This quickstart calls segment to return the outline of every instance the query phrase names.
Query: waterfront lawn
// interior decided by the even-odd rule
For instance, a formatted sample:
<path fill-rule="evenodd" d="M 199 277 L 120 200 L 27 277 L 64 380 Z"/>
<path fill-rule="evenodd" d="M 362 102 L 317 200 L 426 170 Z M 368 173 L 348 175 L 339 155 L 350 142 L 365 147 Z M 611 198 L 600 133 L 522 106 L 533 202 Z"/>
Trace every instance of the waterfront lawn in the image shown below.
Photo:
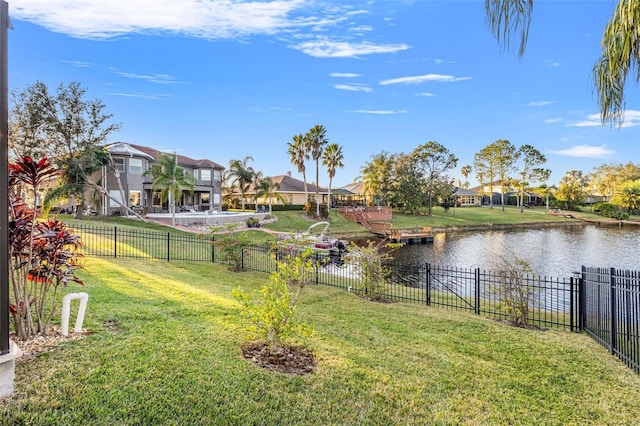
<path fill-rule="evenodd" d="M 16 367 L 16 394 L 0 402 L 1 424 L 119 424 L 230 424 L 299 425 L 482 424 L 565 425 L 635 424 L 640 416 L 640 377 L 586 335 L 557 331 L 540 332 L 509 327 L 473 314 L 403 303 L 381 304 L 369 302 L 343 290 L 317 285 L 306 288 L 296 312 L 300 319 L 312 324 L 316 333 L 304 343 L 317 354 L 318 368 L 314 375 L 299 377 L 268 372 L 243 359 L 239 350 L 244 334 L 237 303 L 230 296 L 232 288 L 256 289 L 268 279 L 266 273 L 231 273 L 222 265 L 86 258 L 85 288 L 71 287 L 65 291 L 87 291 L 90 295 L 85 326 L 89 333 L 81 340 L 66 342 L 55 350 Z"/>
<path fill-rule="evenodd" d="M 430 226 L 431 227 L 455 227 L 496 225 L 503 224 L 518 224 L 542 222 L 575 222 L 577 220 L 549 214 L 541 207 L 526 209 L 521 214 L 519 207 L 511 206 L 506 206 L 504 213 L 499 205 L 492 208 L 484 207 L 468 207 L 452 209 L 447 212 L 441 207 L 433 207 L 432 216 L 402 214 L 394 210 L 393 219 L 393 228 L 400 229 Z"/>

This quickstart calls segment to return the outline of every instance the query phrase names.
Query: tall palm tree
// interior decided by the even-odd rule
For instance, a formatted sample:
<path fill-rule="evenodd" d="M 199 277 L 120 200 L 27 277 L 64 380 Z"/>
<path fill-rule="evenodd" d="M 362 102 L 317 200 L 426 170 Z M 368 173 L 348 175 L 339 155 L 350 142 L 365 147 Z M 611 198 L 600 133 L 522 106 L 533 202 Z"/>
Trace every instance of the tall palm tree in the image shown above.
<path fill-rule="evenodd" d="M 192 175 L 186 173 L 184 169 L 178 165 L 177 156 L 173 155 L 161 154 L 155 162 L 144 174 L 152 176 L 152 190 L 156 191 L 161 190 L 161 203 L 168 202 L 170 212 L 172 216 L 172 226 L 175 226 L 175 201 L 182 195 L 182 191 L 186 189 L 193 195 L 195 185 L 195 181 Z"/>
<path fill-rule="evenodd" d="M 472 171 L 472 166 L 470 165 L 466 165 L 461 168 L 461 173 L 465 178 L 465 188 L 468 189 L 469 185 L 468 177 L 471 173 Z"/>
<path fill-rule="evenodd" d="M 328 198 L 328 211 L 330 214 L 331 208 L 331 192 L 332 180 L 335 176 L 336 170 L 338 167 L 343 168 L 344 166 L 343 162 L 344 156 L 342 151 L 342 147 L 336 143 L 332 143 L 327 146 L 322 155 L 322 162 L 325 167 L 327 167 L 328 177 L 329 175 Z"/>
<path fill-rule="evenodd" d="M 326 130 L 324 126 L 320 125 L 314 125 L 306 134 L 304 138 L 306 147 L 312 158 L 316 163 L 316 177 L 315 184 L 316 188 L 315 195 L 316 207 L 317 211 L 315 215 L 320 216 L 319 189 L 319 165 L 323 150 L 325 145 L 327 145 L 329 141 L 326 137 Z"/>
<path fill-rule="evenodd" d="M 592 70 L 603 125 L 616 123 L 622 125 L 624 118 L 625 101 L 624 96 L 624 89 L 629 71 L 638 70 L 640 66 L 640 13 L 640 0 L 619 0 L 615 9 L 604 30 L 601 45 L 601 56 L 596 62 Z M 510 39 L 515 33 L 519 33 L 520 43 L 518 54 L 522 58 L 526 46 L 533 8 L 534 0 L 485 0 L 487 17 L 491 31 L 501 44 L 509 48 Z M 636 72 L 635 77 L 636 85 L 640 80 L 640 73 Z"/>
<path fill-rule="evenodd" d="M 309 152 L 305 143 L 303 134 L 293 135 L 293 141 L 288 143 L 288 154 L 289 154 L 291 163 L 296 166 L 298 172 L 302 173 L 303 177 L 305 196 L 305 202 L 308 201 L 308 195 L 306 175 L 306 170 L 305 161 L 310 159 Z"/>
<path fill-rule="evenodd" d="M 266 177 L 259 179 L 256 183 L 255 187 L 256 193 L 254 199 L 257 203 L 258 198 L 267 198 L 269 205 L 269 214 L 273 213 L 272 212 L 272 203 L 274 198 L 280 200 L 284 205 L 285 199 L 281 194 L 277 192 L 280 188 L 280 184 L 273 181 L 271 177 Z"/>
<path fill-rule="evenodd" d="M 241 207 L 243 211 L 245 208 L 245 195 L 254 181 L 257 174 L 253 168 L 247 164 L 254 159 L 250 156 L 247 156 L 242 160 L 233 159 L 229 161 L 229 167 L 227 171 L 227 176 L 228 180 L 234 182 L 241 194 Z"/>
<path fill-rule="evenodd" d="M 360 170 L 362 176 L 364 201 L 367 205 L 366 194 L 369 193 L 372 205 L 375 198 L 386 198 L 389 194 L 389 182 L 391 173 L 392 165 L 394 161 L 393 156 L 388 154 L 385 150 L 380 153 L 371 156 L 371 161 L 367 162 Z"/>

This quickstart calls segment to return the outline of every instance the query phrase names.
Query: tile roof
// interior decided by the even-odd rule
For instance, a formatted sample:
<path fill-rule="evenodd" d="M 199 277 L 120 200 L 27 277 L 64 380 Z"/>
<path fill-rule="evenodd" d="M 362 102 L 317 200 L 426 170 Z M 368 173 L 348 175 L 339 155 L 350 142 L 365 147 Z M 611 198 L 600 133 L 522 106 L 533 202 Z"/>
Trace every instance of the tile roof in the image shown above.
<path fill-rule="evenodd" d="M 197 160 L 192 158 L 181 155 L 176 154 L 177 159 L 180 166 L 184 166 L 196 168 L 213 168 L 224 169 L 224 166 L 207 159 L 201 159 Z M 127 144 L 137 150 L 141 151 L 146 154 L 150 156 L 155 160 L 161 155 L 164 154 L 163 152 L 150 147 L 143 146 L 135 144 Z"/>

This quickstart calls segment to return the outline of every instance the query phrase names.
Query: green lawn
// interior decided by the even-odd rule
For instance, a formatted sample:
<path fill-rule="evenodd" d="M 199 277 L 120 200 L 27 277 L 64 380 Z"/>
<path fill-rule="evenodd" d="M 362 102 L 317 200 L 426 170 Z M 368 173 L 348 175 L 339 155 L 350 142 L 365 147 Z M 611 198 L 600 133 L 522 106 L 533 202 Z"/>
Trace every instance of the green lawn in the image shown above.
<path fill-rule="evenodd" d="M 365 301 L 350 293 L 322 285 L 306 288 L 296 313 L 315 328 L 315 334 L 304 343 L 317 354 L 318 368 L 312 376 L 296 377 L 264 371 L 241 357 L 239 348 L 245 336 L 238 314 L 238 305 L 230 296 L 232 288 L 255 289 L 268 278 L 264 273 L 230 273 L 222 265 L 86 258 L 85 288 L 71 287 L 65 291 L 87 291 L 90 295 L 85 326 L 89 332 L 84 339 L 64 343 L 54 351 L 16 367 L 16 394 L 0 403 L 2 424 L 72 424 L 121 425 L 134 424 L 377 425 L 414 424 L 612 425 L 635 424 L 640 416 L 640 377 L 587 336 L 552 330 L 541 332 L 512 328 L 472 314 L 401 303 L 379 304 Z"/>

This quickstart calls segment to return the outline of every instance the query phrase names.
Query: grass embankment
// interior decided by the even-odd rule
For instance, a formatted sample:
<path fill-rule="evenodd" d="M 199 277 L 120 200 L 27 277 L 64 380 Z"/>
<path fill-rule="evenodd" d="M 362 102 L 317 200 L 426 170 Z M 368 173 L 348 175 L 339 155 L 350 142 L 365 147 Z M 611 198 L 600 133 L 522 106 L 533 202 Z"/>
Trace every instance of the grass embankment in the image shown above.
<path fill-rule="evenodd" d="M 313 325 L 316 332 L 305 344 L 317 354 L 318 368 L 313 376 L 295 377 L 268 372 L 243 359 L 239 350 L 244 334 L 236 302 L 229 296 L 233 288 L 255 289 L 268 278 L 262 273 L 233 274 L 219 265 L 174 263 L 88 258 L 83 275 L 90 298 L 84 327 L 91 332 L 82 340 L 71 341 L 16 368 L 16 394 L 2 402 L 0 409 L 2 424 L 119 424 L 238 424 L 291 425 L 491 424 L 600 425 L 635 424 L 640 416 L 640 377 L 587 336 L 557 331 L 541 332 L 512 328 L 478 316 L 430 307 L 401 304 L 376 304 L 331 287 L 313 286 L 306 288 L 297 311 L 299 318 Z"/>

